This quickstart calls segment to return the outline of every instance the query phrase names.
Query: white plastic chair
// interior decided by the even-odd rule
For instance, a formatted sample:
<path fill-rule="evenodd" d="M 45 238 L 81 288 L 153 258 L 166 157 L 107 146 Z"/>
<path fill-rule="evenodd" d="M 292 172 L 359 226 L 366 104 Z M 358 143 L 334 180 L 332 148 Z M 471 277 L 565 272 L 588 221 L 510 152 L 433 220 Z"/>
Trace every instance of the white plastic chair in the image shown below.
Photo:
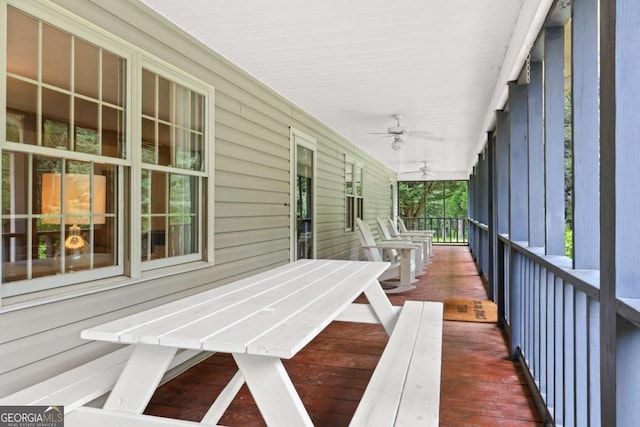
<path fill-rule="evenodd" d="M 416 282 L 415 275 L 415 264 L 413 261 L 412 251 L 416 251 L 416 246 L 412 244 L 400 241 L 396 241 L 376 242 L 368 226 L 365 222 L 358 218 L 355 223 L 357 223 L 356 232 L 367 259 L 372 262 L 385 260 L 380 250 L 389 250 L 394 249 L 398 251 L 399 255 L 399 260 L 392 260 L 391 265 L 378 279 L 386 293 L 395 293 L 407 291 L 416 288 L 412 284 Z"/>
<path fill-rule="evenodd" d="M 391 218 L 387 218 L 390 227 L 390 231 L 392 236 L 398 236 L 414 238 L 421 238 L 425 239 L 426 243 L 426 247 L 427 253 L 426 258 L 426 262 L 429 263 L 432 255 L 433 257 L 433 247 L 432 249 L 433 235 L 436 233 L 432 230 L 416 230 L 408 231 L 402 218 L 398 217 L 398 226 Z M 400 227 L 400 231 L 398 231 L 398 227 Z"/>
<path fill-rule="evenodd" d="M 402 241 L 416 245 L 416 249 L 413 254 L 416 267 L 416 275 L 418 276 L 425 273 L 426 262 L 428 259 L 428 255 L 426 245 L 426 241 L 420 237 L 414 239 L 409 237 L 399 236 L 392 236 L 390 232 L 388 224 L 380 218 L 377 218 L 378 231 L 380 236 L 383 241 Z"/>

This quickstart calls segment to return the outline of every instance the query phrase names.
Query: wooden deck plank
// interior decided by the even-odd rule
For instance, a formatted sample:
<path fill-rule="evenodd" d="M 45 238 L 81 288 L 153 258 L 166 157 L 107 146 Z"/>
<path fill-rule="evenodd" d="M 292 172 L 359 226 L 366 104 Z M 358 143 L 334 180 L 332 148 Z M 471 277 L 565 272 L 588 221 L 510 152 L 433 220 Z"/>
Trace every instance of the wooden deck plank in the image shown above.
<path fill-rule="evenodd" d="M 542 426 L 520 367 L 508 359 L 508 353 L 502 331 L 493 324 L 444 321 L 443 352 L 440 406 L 440 426 Z M 292 359 L 285 361 L 285 366 L 315 425 L 330 427 L 347 426 L 388 339 L 387 335 L 381 325 L 334 322 Z M 199 421 L 217 395 L 237 369 L 230 355 L 216 354 L 157 390 L 145 413 L 194 421 Z M 486 299 L 487 295 L 466 247 L 456 246 L 435 246 L 433 259 L 426 274 L 420 277 L 416 289 L 406 293 L 389 295 L 393 305 L 400 305 L 406 300 L 444 301 L 448 297 L 478 298 Z M 238 395 L 220 421 L 221 425 L 257 427 L 265 425 L 247 388 L 243 386 Z M 357 302 L 367 302 L 363 296 Z"/>

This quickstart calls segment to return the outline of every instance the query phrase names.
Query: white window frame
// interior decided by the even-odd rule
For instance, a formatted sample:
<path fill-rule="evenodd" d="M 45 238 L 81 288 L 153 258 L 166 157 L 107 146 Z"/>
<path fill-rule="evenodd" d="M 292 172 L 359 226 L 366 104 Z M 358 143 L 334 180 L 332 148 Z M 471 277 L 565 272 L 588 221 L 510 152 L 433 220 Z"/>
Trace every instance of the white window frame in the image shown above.
<path fill-rule="evenodd" d="M 205 207 L 205 202 L 213 201 L 213 179 L 214 148 L 213 128 L 214 118 L 214 105 L 215 91 L 213 87 L 192 77 L 170 64 L 147 55 L 143 55 L 137 80 L 140 90 L 135 93 L 139 97 L 136 108 L 137 116 L 135 125 L 139 127 L 136 138 L 135 151 L 131 154 L 135 155 L 135 166 L 131 172 L 136 174 L 136 180 L 131 182 L 141 183 L 141 169 L 145 169 L 169 173 L 179 173 L 200 178 L 198 206 L 198 221 L 197 230 L 202 231 L 206 230 L 206 234 L 199 233 L 198 251 L 193 254 L 164 258 L 140 263 L 139 259 L 131 261 L 132 267 L 136 269 L 135 273 L 154 269 L 203 260 L 213 263 L 213 223 L 207 219 L 207 213 L 214 211 Z M 202 172 L 192 171 L 171 167 L 147 164 L 142 162 L 142 147 L 140 143 L 142 136 L 141 124 L 142 116 L 141 91 L 142 83 L 142 68 L 150 71 L 187 88 L 204 96 L 205 100 L 205 105 L 203 129 L 204 135 L 203 146 L 204 154 L 203 159 L 204 163 Z M 132 212 L 137 213 L 131 217 L 131 235 L 140 237 L 138 234 L 141 229 L 141 215 L 140 206 L 142 194 L 138 184 L 132 191 L 133 201 Z M 132 253 L 139 254 L 141 250 L 141 238 L 131 242 Z"/>
<path fill-rule="evenodd" d="M 118 198 L 116 229 L 117 244 L 120 248 L 116 266 L 5 283 L 0 283 L 0 308 L 7 303 L 1 298 L 18 297 L 16 301 L 33 300 L 35 304 L 62 293 L 76 295 L 100 288 L 99 284 L 110 287 L 136 283 L 146 275 L 145 270 L 172 267 L 180 271 L 195 269 L 214 262 L 214 226 L 213 222 L 214 200 L 214 127 L 215 89 L 210 85 L 190 75 L 186 72 L 141 50 L 136 46 L 95 25 L 81 19 L 55 4 L 22 0 L 0 0 L 0 51 L 6 52 L 7 42 L 7 7 L 11 6 L 33 17 L 124 58 L 126 62 L 125 79 L 125 107 L 124 147 L 126 154 L 124 158 L 110 158 L 109 164 L 116 165 L 119 179 L 117 184 Z M 205 96 L 203 155 L 204 169 L 196 174 L 202 178 L 198 210 L 199 222 L 199 252 L 195 254 L 145 262 L 144 269 L 140 260 L 141 242 L 140 234 L 141 214 L 141 121 L 141 80 L 143 67 L 174 81 Z M 7 66 L 5 55 L 0 55 L 0 131 L 4 137 L 6 130 L 6 89 Z M 45 147 L 7 142 L 0 144 L 0 151 L 7 150 L 38 155 L 51 155 L 51 151 Z M 65 157 L 70 160 L 93 161 L 105 160 L 101 156 L 66 151 Z M 24 298 L 20 296 L 41 291 L 47 292 Z M 127 181 L 131 182 L 130 189 L 124 189 Z M 149 270 L 150 275 L 158 274 Z"/>
<path fill-rule="evenodd" d="M 345 217 L 345 233 L 351 233 L 356 231 L 356 219 L 359 218 L 364 220 L 364 205 L 365 201 L 364 192 L 365 185 L 364 184 L 365 164 L 362 162 L 346 155 L 344 156 L 345 167 Z M 352 189 L 350 193 L 347 189 L 346 182 L 346 166 L 351 164 L 352 170 Z M 360 171 L 360 177 L 361 185 L 360 194 L 357 194 L 356 177 L 358 168 Z M 351 224 L 349 221 L 348 215 L 350 204 L 352 209 L 352 213 Z M 362 205 L 361 216 L 358 215 L 358 207 L 360 203 Z"/>

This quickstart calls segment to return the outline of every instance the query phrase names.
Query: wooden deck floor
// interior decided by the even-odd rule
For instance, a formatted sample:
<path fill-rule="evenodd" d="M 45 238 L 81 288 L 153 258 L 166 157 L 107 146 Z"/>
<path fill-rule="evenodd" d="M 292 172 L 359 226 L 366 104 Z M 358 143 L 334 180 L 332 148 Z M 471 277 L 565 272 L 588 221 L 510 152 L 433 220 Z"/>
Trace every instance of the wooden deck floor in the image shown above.
<path fill-rule="evenodd" d="M 542 425 L 519 366 L 508 359 L 507 348 L 500 329 L 493 324 L 444 321 L 440 418 L 440 426 L 531 426 Z M 315 425 L 327 427 L 347 426 L 388 339 L 380 325 L 334 322 L 293 359 L 286 361 L 285 365 Z M 150 414 L 188 420 L 199 421 L 217 395 L 237 370 L 230 355 L 216 354 L 158 389 L 145 412 Z M 473 264 L 467 247 L 436 247 L 432 263 L 418 284 L 418 288 L 410 292 L 390 296 L 394 305 L 400 305 L 406 299 L 440 301 L 448 297 L 487 298 L 486 292 Z M 220 421 L 221 425 L 257 427 L 265 425 L 247 388 L 245 385 Z"/>

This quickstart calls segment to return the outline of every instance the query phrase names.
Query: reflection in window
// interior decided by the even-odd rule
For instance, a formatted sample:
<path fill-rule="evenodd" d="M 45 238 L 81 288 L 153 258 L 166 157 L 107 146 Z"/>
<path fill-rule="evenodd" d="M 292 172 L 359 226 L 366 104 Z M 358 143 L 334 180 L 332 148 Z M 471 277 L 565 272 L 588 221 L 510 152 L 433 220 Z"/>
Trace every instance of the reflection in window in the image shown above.
<path fill-rule="evenodd" d="M 4 151 L 2 157 L 3 213 L 3 282 L 29 279 L 116 265 L 116 229 L 115 225 L 116 211 L 117 172 L 115 166 L 94 164 L 90 162 L 70 161 L 64 159 Z M 34 184 L 30 192 L 28 186 L 30 182 Z"/>
<path fill-rule="evenodd" d="M 7 15 L 7 82 L 6 115 L 21 118 L 24 136 L 19 142 L 8 137 L 8 141 L 119 158 L 125 157 L 124 143 L 124 81 L 125 59 L 9 7 Z"/>
<path fill-rule="evenodd" d="M 175 82 L 169 80 L 147 70 L 143 70 L 142 95 L 143 158 L 146 163 L 195 171 L 203 171 L 203 149 L 204 96 Z"/>
<path fill-rule="evenodd" d="M 141 260 L 145 261 L 191 254 L 198 252 L 198 215 L 199 179 L 191 176 L 143 170 L 142 183 L 142 198 L 141 202 L 142 220 L 141 224 L 142 248 Z"/>
<path fill-rule="evenodd" d="M 204 152 L 204 95 L 149 70 L 143 69 L 142 84 L 142 111 L 141 124 L 142 130 L 141 151 L 143 164 L 141 188 L 141 232 L 142 246 L 141 261 L 151 261 L 200 253 L 198 230 L 201 218 L 200 209 L 203 188 Z"/>
<path fill-rule="evenodd" d="M 363 175 L 364 171 L 363 165 L 345 156 L 345 210 L 346 214 L 345 221 L 345 227 L 346 231 L 354 231 L 356 219 L 364 219 Z"/>
<path fill-rule="evenodd" d="M 2 279 L 3 283 L 44 278 L 42 288 L 79 281 L 67 273 L 88 272 L 101 268 L 117 266 L 119 262 L 116 215 L 121 168 L 112 161 L 124 157 L 124 116 L 125 59 L 13 8 L 7 7 L 7 22 L 6 131 L 2 145 Z M 103 157 L 99 162 L 75 160 L 68 156 L 71 151 Z M 115 274 L 111 271 L 83 277 L 98 277 Z M 38 153 L 34 153 L 26 146 L 40 146 Z"/>

